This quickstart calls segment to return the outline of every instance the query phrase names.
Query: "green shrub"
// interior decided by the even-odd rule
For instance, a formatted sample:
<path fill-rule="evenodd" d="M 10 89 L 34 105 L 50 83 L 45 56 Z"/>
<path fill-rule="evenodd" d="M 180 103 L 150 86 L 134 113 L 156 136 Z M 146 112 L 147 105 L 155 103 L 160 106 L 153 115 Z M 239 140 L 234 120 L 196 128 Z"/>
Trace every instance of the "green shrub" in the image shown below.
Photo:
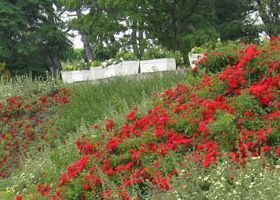
<path fill-rule="evenodd" d="M 228 66 L 231 66 L 236 64 L 240 57 L 239 53 L 239 49 L 241 49 L 241 45 L 240 43 L 232 42 L 227 42 L 223 43 L 220 42 L 216 43 L 209 43 L 205 44 L 202 48 L 207 50 L 206 57 L 207 58 L 203 60 L 198 64 L 199 68 L 205 69 L 206 71 L 214 73 L 218 72 L 224 69 Z"/>
<path fill-rule="evenodd" d="M 205 53 L 207 50 L 205 48 L 199 47 L 195 47 L 191 49 L 191 53 L 194 54 Z"/>
<path fill-rule="evenodd" d="M 270 165 L 266 165 L 266 168 L 261 167 L 265 163 L 267 164 L 265 160 L 258 158 L 250 160 L 244 167 L 238 168 L 235 164 L 224 158 L 224 161 L 219 162 L 216 167 L 205 171 L 191 163 L 186 163 L 186 167 L 177 168 L 179 176 L 173 178 L 172 190 L 164 193 L 158 192 L 149 197 L 149 199 L 160 199 L 164 200 L 173 199 L 183 200 L 186 199 L 190 200 L 205 199 L 213 199 L 217 200 L 232 199 L 256 200 L 269 199 L 280 199 L 280 186 L 279 177 L 280 175 L 279 164 L 275 170 L 274 167 Z"/>
<path fill-rule="evenodd" d="M 84 49 L 80 48 L 75 48 L 77 49 L 73 49 L 71 53 L 69 54 L 68 59 L 70 62 L 77 61 L 82 61 L 85 57 L 85 53 Z"/>
<path fill-rule="evenodd" d="M 184 59 L 181 52 L 180 51 L 176 51 L 168 50 L 164 48 L 159 48 L 153 47 L 155 48 L 149 48 L 144 54 L 142 58 L 142 59 L 146 60 L 151 59 L 168 58 L 175 58 L 177 66 L 178 65 L 184 65 Z"/>
<path fill-rule="evenodd" d="M 64 71 L 68 71 L 81 70 L 86 70 L 90 68 L 91 67 L 91 63 L 79 62 L 75 61 L 77 62 L 67 63 L 69 64 L 64 64 L 63 69 Z"/>
<path fill-rule="evenodd" d="M 91 63 L 91 67 L 96 67 L 101 66 L 102 62 L 98 60 L 96 60 Z"/>
<path fill-rule="evenodd" d="M 115 58 L 116 60 L 120 62 L 120 61 L 125 60 L 125 61 L 128 60 L 136 60 L 138 59 L 136 55 L 132 52 L 126 51 L 120 51 L 122 52 L 118 52 Z"/>
<path fill-rule="evenodd" d="M 233 65 L 236 63 L 236 60 L 232 57 L 226 55 L 222 53 L 218 53 L 218 52 L 216 53 L 210 53 L 205 57 L 207 57 L 205 61 L 204 60 L 200 60 L 202 61 L 198 63 L 199 68 L 205 69 L 206 71 L 214 73 L 218 72 L 224 69 L 225 67 Z"/>

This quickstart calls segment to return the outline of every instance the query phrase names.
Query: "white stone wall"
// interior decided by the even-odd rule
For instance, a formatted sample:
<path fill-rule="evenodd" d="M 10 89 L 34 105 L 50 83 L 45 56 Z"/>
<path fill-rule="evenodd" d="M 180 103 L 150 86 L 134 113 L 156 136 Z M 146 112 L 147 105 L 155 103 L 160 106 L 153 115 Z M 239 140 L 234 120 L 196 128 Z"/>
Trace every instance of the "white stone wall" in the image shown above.
<path fill-rule="evenodd" d="M 112 65 L 105 67 L 94 67 L 89 70 L 73 71 L 65 71 L 61 72 L 62 76 L 63 82 L 68 83 L 78 82 L 82 81 L 91 80 L 96 80 L 108 78 L 118 76 L 123 76 L 132 75 L 140 73 L 147 73 L 165 71 L 171 71 L 176 70 L 176 63 L 175 59 L 171 58 L 165 58 L 163 59 L 159 59 L 139 61 L 124 61 L 121 63 Z"/>
<path fill-rule="evenodd" d="M 204 54 L 193 54 L 189 53 L 188 55 L 191 68 L 195 68 L 200 59 L 202 59 L 204 56 Z"/>
<path fill-rule="evenodd" d="M 163 58 L 165 59 L 160 59 L 148 60 L 140 61 L 140 72 L 143 73 L 147 73 L 161 71 L 169 71 L 176 70 L 176 62 L 174 58 Z"/>

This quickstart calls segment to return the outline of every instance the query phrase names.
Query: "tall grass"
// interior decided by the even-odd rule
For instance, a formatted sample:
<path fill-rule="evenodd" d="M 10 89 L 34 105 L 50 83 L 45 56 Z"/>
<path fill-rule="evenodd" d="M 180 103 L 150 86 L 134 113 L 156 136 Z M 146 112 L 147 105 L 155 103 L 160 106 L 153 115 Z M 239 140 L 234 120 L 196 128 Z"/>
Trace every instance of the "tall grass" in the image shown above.
<path fill-rule="evenodd" d="M 87 82 L 69 85 L 69 89 L 74 93 L 74 97 L 68 105 L 63 108 L 61 117 L 57 121 L 58 126 L 60 129 L 61 134 L 65 134 L 75 131 L 82 121 L 88 124 L 97 123 L 95 122 L 101 121 L 113 115 L 129 111 L 134 106 L 136 106 L 143 102 L 146 98 L 150 97 L 154 91 L 160 92 L 169 87 L 171 87 L 185 80 L 185 74 L 180 72 L 169 72 L 162 74 L 151 74 L 129 77 L 121 77 L 97 83 L 91 82 Z"/>
<path fill-rule="evenodd" d="M 7 81 L 0 77 L 0 101 L 10 97 L 21 95 L 19 96 L 27 96 L 31 97 L 39 95 L 47 94 L 53 91 L 54 91 L 62 85 L 61 81 L 56 77 L 58 76 L 48 75 L 47 73 L 46 77 L 42 78 L 38 77 L 39 78 L 34 78 L 30 75 L 16 76 L 11 79 Z"/>

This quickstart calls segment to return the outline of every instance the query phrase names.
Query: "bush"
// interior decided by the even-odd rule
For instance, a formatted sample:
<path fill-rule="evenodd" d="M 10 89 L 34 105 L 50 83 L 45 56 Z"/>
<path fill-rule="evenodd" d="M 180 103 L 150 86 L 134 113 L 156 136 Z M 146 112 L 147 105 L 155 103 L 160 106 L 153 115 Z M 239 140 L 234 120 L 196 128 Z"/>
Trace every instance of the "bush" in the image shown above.
<path fill-rule="evenodd" d="M 91 65 L 91 63 L 79 62 L 71 62 L 73 63 L 64 64 L 63 66 L 63 70 L 66 71 L 82 70 L 85 70 L 90 69 Z"/>
<path fill-rule="evenodd" d="M 242 47 L 240 43 L 233 42 L 229 42 L 223 43 L 219 42 L 217 43 L 208 43 L 203 46 L 203 49 L 206 49 L 205 59 L 201 60 L 202 61 L 198 63 L 198 67 L 204 69 L 209 72 L 215 73 L 220 71 L 224 69 L 228 66 L 231 66 L 236 64 L 240 57 L 239 51 Z"/>
<path fill-rule="evenodd" d="M 98 67 L 102 65 L 102 62 L 98 60 L 96 60 L 91 63 L 91 67 Z"/>
<path fill-rule="evenodd" d="M 178 65 L 184 65 L 184 59 L 180 51 L 176 51 L 168 50 L 164 48 L 157 48 L 153 47 L 155 48 L 150 48 L 146 50 L 142 58 L 143 59 L 147 59 L 145 60 L 151 59 L 168 58 L 175 58 L 177 66 Z"/>
<path fill-rule="evenodd" d="M 125 60 L 123 61 L 130 60 L 138 60 L 137 56 L 132 52 L 124 51 L 120 51 L 122 52 L 118 52 L 115 58 L 116 60 L 120 62 L 120 61 Z"/>
<path fill-rule="evenodd" d="M 202 59 L 199 63 L 198 61 L 198 67 L 204 69 L 208 72 L 216 73 L 224 69 L 228 66 L 232 66 L 232 65 L 236 64 L 236 60 L 233 57 L 225 55 L 225 54 L 220 52 L 217 52 L 213 53 L 209 53 L 205 55 L 206 57 L 206 59 Z"/>
<path fill-rule="evenodd" d="M 83 61 L 85 57 L 85 53 L 84 49 L 83 49 L 76 48 L 75 50 L 74 48 L 70 54 L 69 53 L 68 60 L 71 62 L 79 61 L 79 62 Z"/>

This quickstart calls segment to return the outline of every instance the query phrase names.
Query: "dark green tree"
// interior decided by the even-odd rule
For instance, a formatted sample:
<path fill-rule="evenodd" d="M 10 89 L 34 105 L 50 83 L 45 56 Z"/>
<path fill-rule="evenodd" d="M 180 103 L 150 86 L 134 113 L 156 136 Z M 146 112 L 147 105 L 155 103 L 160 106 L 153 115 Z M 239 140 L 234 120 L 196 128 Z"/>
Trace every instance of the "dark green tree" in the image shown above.
<path fill-rule="evenodd" d="M 11 1 L 7 0 L 2 0 L 0 3 L 0 62 L 5 62 L 7 65 L 9 70 L 14 73 L 20 73 L 33 72 L 34 75 L 43 74 L 47 70 L 54 71 L 60 71 L 61 67 L 60 60 L 66 58 L 67 53 L 71 50 L 71 44 L 66 35 L 61 29 L 62 28 L 62 24 L 55 11 L 54 5 L 55 1 L 49 0 L 43 0 L 39 1 L 31 0 L 15 0 Z"/>
<path fill-rule="evenodd" d="M 248 16 L 252 11 L 252 1 L 248 0 L 175 0 L 171 1 L 167 0 L 162 0 L 161 3 L 155 2 L 150 4 L 150 13 L 148 20 L 149 28 L 149 32 L 154 38 L 158 39 L 159 43 L 170 49 L 178 50 L 189 51 L 191 47 L 201 45 L 206 42 L 216 40 L 219 38 L 222 40 L 235 40 L 244 37 L 252 39 L 257 38 L 257 30 Z"/>

